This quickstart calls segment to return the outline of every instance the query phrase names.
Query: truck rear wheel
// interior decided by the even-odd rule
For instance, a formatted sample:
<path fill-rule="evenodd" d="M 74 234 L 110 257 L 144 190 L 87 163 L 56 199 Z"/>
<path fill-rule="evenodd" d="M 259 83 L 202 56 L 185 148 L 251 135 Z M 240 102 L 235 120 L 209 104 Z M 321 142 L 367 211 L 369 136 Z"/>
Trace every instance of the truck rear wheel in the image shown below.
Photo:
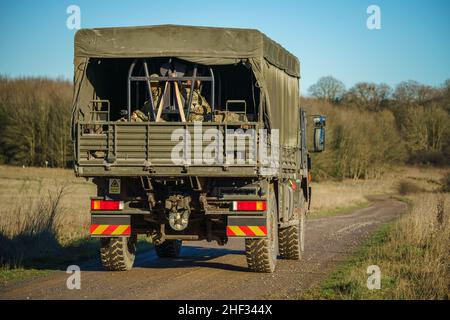
<path fill-rule="evenodd" d="M 300 215 L 298 218 L 298 224 L 284 228 L 279 230 L 279 245 L 280 255 L 283 259 L 292 260 L 301 260 L 304 250 L 305 228 L 305 211 L 303 207 L 299 209 Z"/>
<path fill-rule="evenodd" d="M 156 245 L 155 246 L 155 250 L 158 257 L 163 258 L 175 258 L 179 256 L 181 249 L 182 245 L 182 241 L 180 240 L 165 240 L 162 244 Z"/>
<path fill-rule="evenodd" d="M 124 237 L 102 238 L 101 241 L 100 255 L 102 264 L 105 269 L 111 271 L 126 271 L 131 269 L 134 263 L 136 251 L 136 245 L 137 239 L 135 235 L 130 237 Z"/>
<path fill-rule="evenodd" d="M 271 192 L 270 205 L 270 209 L 268 213 L 267 226 L 267 238 L 251 238 L 245 239 L 245 248 L 248 267 L 251 271 L 265 273 L 270 273 L 274 272 L 276 264 L 278 251 L 278 233 L 277 210 L 276 200 L 273 192 Z"/>

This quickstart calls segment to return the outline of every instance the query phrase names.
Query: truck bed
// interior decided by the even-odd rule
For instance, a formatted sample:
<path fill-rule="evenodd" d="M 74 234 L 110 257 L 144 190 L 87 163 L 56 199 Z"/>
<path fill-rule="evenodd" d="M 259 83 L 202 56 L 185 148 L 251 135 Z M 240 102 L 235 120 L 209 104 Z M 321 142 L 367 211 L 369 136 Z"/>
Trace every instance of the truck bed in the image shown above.
<path fill-rule="evenodd" d="M 256 176 L 260 166 L 257 149 L 257 139 L 249 140 L 251 129 L 257 129 L 259 125 L 255 122 L 245 123 L 244 129 L 242 123 L 216 123 L 208 122 L 202 123 L 201 130 L 194 128 L 194 123 L 167 122 L 107 122 L 91 121 L 87 122 L 79 121 L 76 127 L 76 159 L 75 168 L 77 175 L 86 177 L 105 176 L 181 176 L 185 175 L 200 176 Z M 245 144 L 244 159 L 238 163 L 234 161 L 227 163 L 225 156 L 234 147 L 230 144 L 236 139 L 237 135 L 228 135 L 224 133 L 231 129 L 240 129 L 239 136 L 247 139 Z M 191 142 L 190 152 L 186 152 L 184 156 L 190 154 L 189 158 L 178 157 L 175 163 L 172 158 L 172 150 L 190 135 Z M 201 159 L 207 146 L 211 151 L 211 145 L 216 151 L 224 156 L 222 161 L 213 161 L 213 163 L 206 163 Z M 216 129 L 218 139 L 204 139 L 202 145 L 195 146 L 194 135 L 212 133 L 211 129 Z M 175 139 L 172 135 L 174 130 L 181 130 Z"/>

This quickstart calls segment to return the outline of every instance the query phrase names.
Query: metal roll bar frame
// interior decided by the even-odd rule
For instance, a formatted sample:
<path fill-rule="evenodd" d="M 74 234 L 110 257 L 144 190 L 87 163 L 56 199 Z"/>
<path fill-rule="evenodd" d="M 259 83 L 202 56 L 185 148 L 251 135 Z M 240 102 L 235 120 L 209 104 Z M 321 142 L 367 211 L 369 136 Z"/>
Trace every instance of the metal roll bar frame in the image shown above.
<path fill-rule="evenodd" d="M 213 71 L 211 67 L 209 67 L 210 76 L 197 76 L 197 64 L 194 65 L 194 71 L 192 77 L 187 77 L 166 76 L 150 77 L 149 73 L 148 66 L 146 59 L 140 59 L 135 59 L 130 66 L 128 73 L 127 90 L 127 101 L 128 121 L 132 120 L 131 119 L 131 86 L 132 82 L 139 82 L 146 81 L 151 103 L 150 104 L 152 110 L 149 110 L 149 115 L 151 111 L 154 120 L 156 120 L 155 105 L 152 96 L 151 88 L 151 84 L 150 80 L 165 81 L 171 82 L 180 81 L 186 81 L 191 80 L 191 86 L 188 107 L 187 105 L 186 120 L 189 117 L 190 107 L 192 103 L 193 93 L 196 79 L 205 82 L 211 82 L 211 122 L 213 119 L 213 115 L 215 111 L 215 103 L 214 99 L 215 87 L 215 80 Z M 144 61 L 143 62 L 145 76 L 133 76 L 133 72 L 137 63 L 140 60 Z M 185 109 L 186 105 L 182 108 Z"/>

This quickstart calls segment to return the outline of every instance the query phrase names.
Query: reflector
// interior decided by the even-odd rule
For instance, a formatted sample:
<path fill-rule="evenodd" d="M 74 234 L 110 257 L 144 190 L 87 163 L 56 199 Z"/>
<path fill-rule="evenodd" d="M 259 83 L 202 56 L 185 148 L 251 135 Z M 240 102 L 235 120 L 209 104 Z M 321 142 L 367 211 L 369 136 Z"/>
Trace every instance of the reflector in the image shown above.
<path fill-rule="evenodd" d="M 265 201 L 234 201 L 233 204 L 233 210 L 236 211 L 265 211 L 267 206 Z"/>
<path fill-rule="evenodd" d="M 111 211 L 122 210 L 123 208 L 123 201 L 107 200 L 91 200 L 91 210 L 94 211 L 100 210 L 101 211 Z"/>

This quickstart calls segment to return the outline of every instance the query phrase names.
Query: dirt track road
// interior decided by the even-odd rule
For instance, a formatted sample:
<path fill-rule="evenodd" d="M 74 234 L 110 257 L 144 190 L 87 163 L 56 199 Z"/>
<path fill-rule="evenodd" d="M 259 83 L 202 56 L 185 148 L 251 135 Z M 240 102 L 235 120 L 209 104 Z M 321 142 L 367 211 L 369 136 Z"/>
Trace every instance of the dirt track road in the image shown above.
<path fill-rule="evenodd" d="M 304 260 L 300 261 L 289 261 L 279 260 L 275 274 L 255 274 L 247 271 L 242 240 L 232 241 L 225 248 L 204 242 L 192 242 L 183 247 L 181 257 L 177 259 L 157 259 L 153 251 L 138 254 L 134 269 L 128 272 L 104 272 L 98 263 L 81 266 L 81 290 L 67 290 L 66 280 L 69 275 L 60 270 L 45 277 L 1 289 L 0 299 L 219 299 L 253 299 L 270 298 L 283 299 L 292 297 L 315 284 L 329 274 L 337 262 L 343 259 L 372 232 L 381 224 L 398 216 L 407 208 L 404 203 L 384 197 L 372 198 L 374 203 L 371 207 L 359 210 L 347 215 L 308 220 Z"/>

